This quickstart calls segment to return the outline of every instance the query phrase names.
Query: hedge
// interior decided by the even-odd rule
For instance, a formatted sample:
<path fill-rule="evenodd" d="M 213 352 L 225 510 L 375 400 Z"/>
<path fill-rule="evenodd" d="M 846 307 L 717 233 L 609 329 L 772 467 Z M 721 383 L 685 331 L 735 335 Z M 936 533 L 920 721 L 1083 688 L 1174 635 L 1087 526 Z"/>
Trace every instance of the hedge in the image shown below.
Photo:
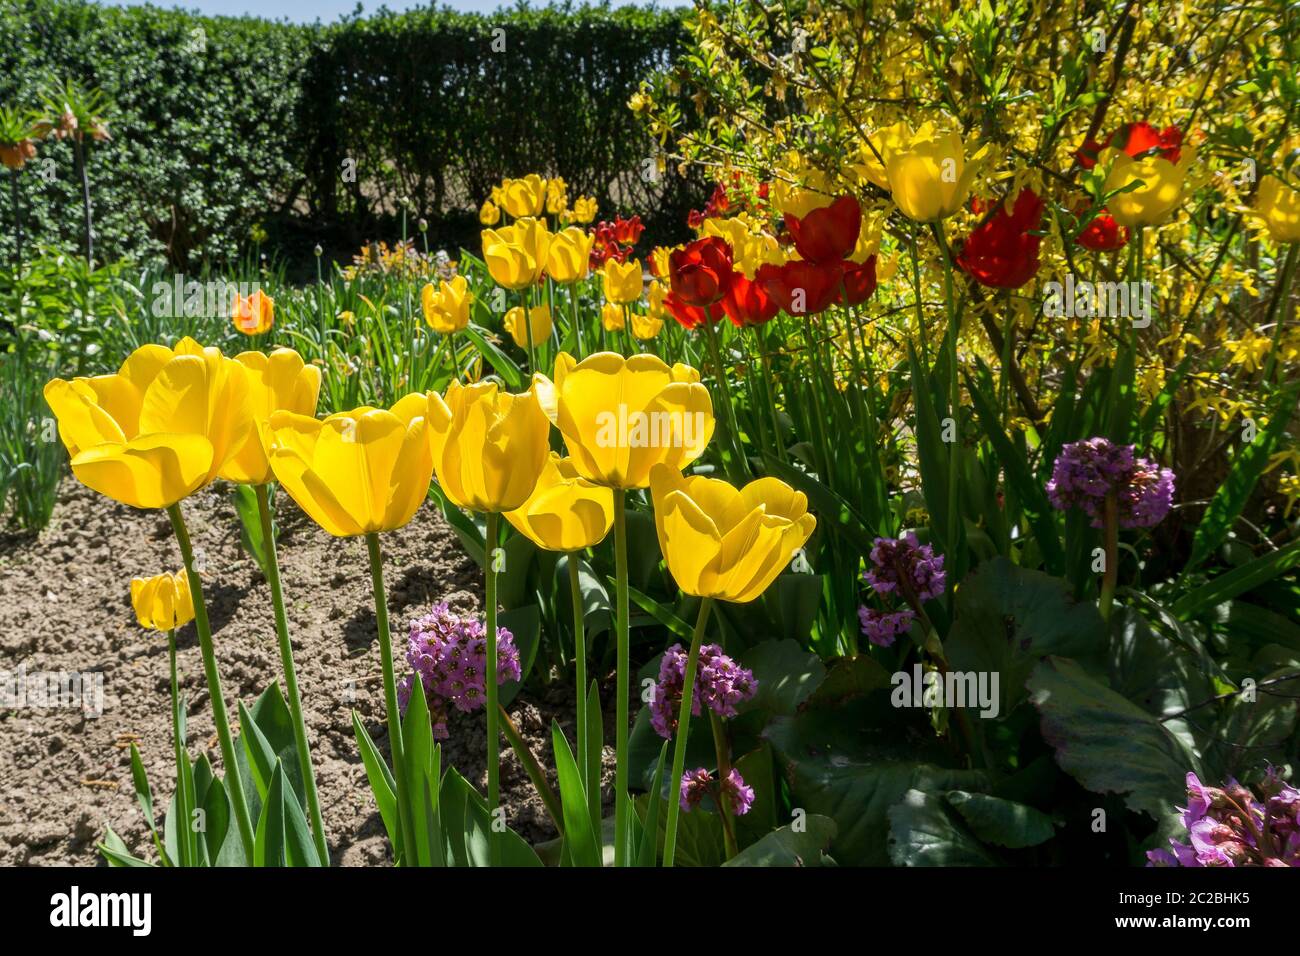
<path fill-rule="evenodd" d="M 643 77 L 675 59 L 685 38 L 680 11 L 598 7 L 517 8 L 485 16 L 431 8 L 322 25 L 298 25 L 247 18 L 207 17 L 150 7 L 110 8 L 73 0 L 0 0 L 0 103 L 37 106 L 42 84 L 67 77 L 102 88 L 112 100 L 111 142 L 93 146 L 89 162 L 98 248 L 105 256 L 163 257 L 182 270 L 227 262 L 258 249 L 250 238 L 255 228 L 302 265 L 316 242 L 344 256 L 369 239 L 396 237 L 399 197 L 410 197 L 410 233 L 418 216 L 428 219 L 430 244 L 453 249 L 475 243 L 477 205 L 500 177 L 534 171 L 564 176 L 572 192 L 596 195 L 602 215 L 640 213 L 653 240 L 679 239 L 687 211 L 705 187 L 674 175 L 647 183 L 640 174 L 654 146 L 625 104 Z M 43 142 L 39 157 L 53 160 L 50 183 L 31 166 L 22 175 L 24 218 L 30 239 L 74 248 L 80 237 L 80 194 L 67 144 Z M 0 230 L 0 257 L 12 253 L 11 229 Z M 9 203 L 0 198 L 3 221 L 10 220 Z"/>

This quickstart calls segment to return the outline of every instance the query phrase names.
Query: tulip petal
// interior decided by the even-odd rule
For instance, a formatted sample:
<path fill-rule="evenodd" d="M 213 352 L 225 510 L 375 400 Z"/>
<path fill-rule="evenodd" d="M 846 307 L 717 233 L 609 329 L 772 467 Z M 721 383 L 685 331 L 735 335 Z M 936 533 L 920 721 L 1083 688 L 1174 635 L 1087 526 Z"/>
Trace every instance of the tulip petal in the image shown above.
<path fill-rule="evenodd" d="M 405 525 L 410 521 L 428 494 L 433 468 L 432 458 L 428 439 L 425 433 L 427 426 L 424 418 L 416 418 L 407 425 L 398 456 L 394 464 L 391 479 L 391 489 L 384 513 L 382 530 L 392 530 Z"/>
<path fill-rule="evenodd" d="M 721 538 L 713 521 L 683 492 L 673 490 L 656 506 L 656 515 L 662 509 L 660 545 L 670 572 L 680 588 L 687 593 L 698 596 L 713 596 L 717 586 Z"/>
<path fill-rule="evenodd" d="M 202 487 L 208 480 L 213 455 L 211 443 L 200 434 L 150 434 L 122 443 L 105 443 L 78 453 L 71 461 L 73 473 L 86 486 L 124 504 L 139 508 L 163 508 L 175 503 Z"/>
<path fill-rule="evenodd" d="M 54 379 L 46 384 L 43 394 L 57 421 L 59 434 L 70 455 L 74 456 L 82 450 L 107 442 L 120 443 L 125 441 L 126 437 L 116 421 L 103 409 L 91 400 L 84 392 L 73 384 L 60 379 Z"/>

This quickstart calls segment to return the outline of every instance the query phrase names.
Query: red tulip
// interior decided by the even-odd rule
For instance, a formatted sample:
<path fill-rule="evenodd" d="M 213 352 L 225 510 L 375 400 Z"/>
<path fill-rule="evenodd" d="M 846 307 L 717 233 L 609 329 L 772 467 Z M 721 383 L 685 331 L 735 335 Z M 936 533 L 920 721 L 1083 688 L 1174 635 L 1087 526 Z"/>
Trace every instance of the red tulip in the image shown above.
<path fill-rule="evenodd" d="M 861 211 L 858 201 L 853 196 L 845 195 L 840 197 L 828 206 L 812 210 L 801 219 L 789 213 L 784 215 L 784 222 L 800 255 L 804 260 L 821 265 L 839 262 L 852 252 L 857 242 L 861 226 Z"/>
<path fill-rule="evenodd" d="M 690 305 L 681 300 L 676 294 L 670 291 L 664 297 L 663 304 L 676 321 L 683 327 L 689 330 L 696 329 L 706 322 L 713 323 L 720 319 L 722 310 L 718 304 L 702 307 Z"/>
<path fill-rule="evenodd" d="M 733 272 L 732 251 L 728 243 L 720 237 L 710 236 L 693 241 L 671 254 L 669 260 L 670 285 L 673 293 L 687 306 L 706 307 L 717 302 L 726 294 Z"/>
<path fill-rule="evenodd" d="M 876 265 L 877 257 L 873 254 L 860 264 L 849 262 L 844 264 L 842 280 L 844 305 L 856 306 L 870 298 L 877 286 Z"/>
<path fill-rule="evenodd" d="M 1089 170 L 1095 166 L 1101 151 L 1112 146 L 1121 149 L 1130 156 L 1136 158 L 1154 149 L 1159 149 L 1163 157 L 1176 165 L 1180 159 L 1183 134 L 1181 130 L 1172 125 L 1160 130 L 1144 121 L 1125 124 L 1099 142 L 1090 137 L 1075 155 L 1082 168 Z"/>
<path fill-rule="evenodd" d="M 1044 208 L 1043 202 L 1031 189 L 1023 189 L 1016 198 L 1012 212 L 1008 214 L 1003 203 L 992 216 L 973 230 L 956 259 L 957 266 L 985 286 L 996 288 L 1019 288 L 1029 281 L 1038 270 L 1041 237 L 1030 232 L 1039 228 Z"/>
<path fill-rule="evenodd" d="M 1129 228 L 1117 224 L 1113 217 L 1103 208 L 1088 224 L 1076 238 L 1075 243 L 1093 251 L 1112 251 L 1121 248 L 1129 241 Z M 1078 208 L 1075 212 L 1076 216 L 1081 215 L 1085 210 Z"/>
<path fill-rule="evenodd" d="M 735 326 L 742 327 L 766 323 L 779 311 L 780 306 L 759 281 L 749 279 L 741 273 L 736 273 L 732 278 L 727 294 L 721 301 L 722 308 Z"/>
<path fill-rule="evenodd" d="M 823 266 L 800 260 L 792 260 L 782 265 L 767 264 L 760 266 L 756 278 L 770 297 L 774 299 L 784 311 L 793 316 L 818 314 L 836 301 L 840 292 L 842 266 L 838 264 Z"/>

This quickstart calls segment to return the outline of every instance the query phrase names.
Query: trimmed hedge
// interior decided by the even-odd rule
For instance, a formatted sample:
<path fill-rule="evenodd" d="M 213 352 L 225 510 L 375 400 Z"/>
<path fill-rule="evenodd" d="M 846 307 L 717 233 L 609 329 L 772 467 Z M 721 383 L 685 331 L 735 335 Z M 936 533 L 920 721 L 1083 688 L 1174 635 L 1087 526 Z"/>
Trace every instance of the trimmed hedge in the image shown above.
<path fill-rule="evenodd" d="M 91 146 L 89 163 L 99 256 L 163 256 L 180 269 L 224 262 L 255 251 L 249 233 L 259 226 L 292 258 L 304 264 L 317 241 L 336 255 L 348 255 L 369 238 L 394 238 L 399 232 L 398 197 L 413 201 L 409 235 L 419 215 L 430 221 L 430 245 L 475 247 L 478 205 L 499 178 L 534 171 L 564 176 L 572 192 L 596 195 L 602 218 L 639 212 L 655 242 L 680 239 L 688 209 L 706 187 L 675 175 L 647 184 L 640 175 L 654 145 L 625 104 L 643 76 L 672 62 L 685 39 L 680 11 L 598 7 L 517 8 L 486 16 L 431 9 L 305 26 L 243 18 L 211 18 L 147 7 L 105 8 L 75 0 L 0 0 L 0 102 L 36 106 L 42 83 L 66 77 L 104 89 L 114 104 L 109 119 L 112 142 Z M 42 142 L 37 165 L 22 172 L 24 219 L 29 240 L 73 247 L 80 241 L 80 194 L 68 145 Z M 0 229 L 0 257 L 12 254 L 11 228 Z M 53 182 L 39 175 L 45 158 L 53 160 Z M 0 196 L 3 222 L 12 219 L 7 197 Z M 355 182 L 343 174 L 355 164 Z"/>

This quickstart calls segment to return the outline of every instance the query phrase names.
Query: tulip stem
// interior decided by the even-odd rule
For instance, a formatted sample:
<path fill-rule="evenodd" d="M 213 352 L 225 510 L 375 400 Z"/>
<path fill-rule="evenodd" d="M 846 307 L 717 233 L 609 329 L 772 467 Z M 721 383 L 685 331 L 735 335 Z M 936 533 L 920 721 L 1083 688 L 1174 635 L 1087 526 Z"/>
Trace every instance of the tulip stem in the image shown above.
<path fill-rule="evenodd" d="M 486 549 L 487 566 L 485 570 L 486 586 L 486 667 L 487 771 L 488 807 L 490 822 L 488 841 L 491 865 L 498 865 L 500 841 L 496 837 L 497 821 L 500 803 L 499 758 L 499 728 L 497 636 L 497 585 L 496 554 L 500 516 L 497 512 L 488 512 L 486 516 Z"/>
<path fill-rule="evenodd" d="M 527 348 L 529 359 L 529 368 L 530 376 L 537 368 L 536 356 L 533 335 L 531 313 L 532 297 L 531 288 L 526 287 L 523 291 L 523 320 L 526 332 Z"/>
<path fill-rule="evenodd" d="M 585 357 L 583 353 L 582 343 L 578 288 L 579 283 L 575 281 L 570 286 L 570 296 L 572 311 L 572 317 L 576 348 L 579 360 Z"/>
<path fill-rule="evenodd" d="M 369 532 L 366 536 L 376 613 L 378 639 L 380 646 L 387 723 L 397 795 L 399 823 L 398 827 L 403 843 L 399 863 L 406 866 L 416 859 L 416 848 L 407 780 L 405 755 L 395 677 L 385 588 L 383 579 L 381 551 L 377 532 Z"/>
<path fill-rule="evenodd" d="M 181 724 L 181 707 L 179 692 L 175 630 L 170 628 L 167 632 L 169 657 L 174 745 L 174 755 L 176 763 L 176 781 L 178 822 L 183 824 L 177 828 L 179 860 L 179 865 L 184 867 L 193 865 L 192 849 L 194 832 L 190 818 L 192 807 L 187 781 L 188 756 Z"/>
<path fill-rule="evenodd" d="M 459 385 L 460 379 L 460 371 L 456 345 L 456 332 L 451 332 L 448 337 L 448 348 L 451 358 L 455 379 L 454 379 Z"/>
<path fill-rule="evenodd" d="M 616 637 L 617 645 L 616 668 L 616 762 L 615 787 L 615 867 L 627 866 L 627 829 L 629 825 L 628 771 L 629 701 L 630 657 L 627 535 L 625 508 L 626 491 L 618 487 L 614 492 L 614 515 L 616 578 Z"/>
<path fill-rule="evenodd" d="M 704 325 L 706 337 L 723 399 L 724 414 L 717 419 L 723 423 L 726 431 L 729 456 L 726 469 L 729 478 L 734 482 L 743 484 L 747 480 L 748 468 L 744 455 L 730 390 L 722 360 L 721 350 L 715 325 L 706 318 Z"/>
<path fill-rule="evenodd" d="M 265 571 L 272 598 L 277 636 L 297 751 L 300 774 L 303 784 L 316 847 L 322 866 L 330 865 L 330 858 L 302 708 L 291 642 L 289 637 L 267 485 L 261 483 L 255 487 L 266 559 Z"/>
<path fill-rule="evenodd" d="M 228 784 L 228 796 L 231 802 L 247 864 L 252 867 L 255 856 L 254 830 L 229 724 L 200 577 L 194 568 L 193 551 L 190 539 L 179 505 L 173 504 L 166 508 L 182 557 L 193 601 L 196 627 L 213 714 Z"/>
<path fill-rule="evenodd" d="M 584 619 L 579 576 L 579 552 L 568 552 L 567 557 L 571 599 L 573 607 L 573 619 L 575 650 L 576 684 L 576 742 L 581 780 L 590 794 L 592 784 L 588 779 L 588 740 L 586 700 L 586 649 Z"/>
<path fill-rule="evenodd" d="M 1099 611 L 1103 621 L 1109 621 L 1118 577 L 1118 535 L 1119 527 L 1117 494 L 1112 490 L 1106 496 L 1104 503 L 1104 552 L 1103 559 L 1105 563 L 1099 601 Z"/>
<path fill-rule="evenodd" d="M 663 862 L 664 867 L 672 867 L 674 863 L 676 837 L 681 810 L 680 805 L 681 780 L 685 771 L 685 761 L 696 674 L 702 643 L 712 602 L 712 598 L 702 597 L 699 611 L 688 655 L 679 707 L 673 754 L 672 774 L 669 781 L 669 788 Z"/>

